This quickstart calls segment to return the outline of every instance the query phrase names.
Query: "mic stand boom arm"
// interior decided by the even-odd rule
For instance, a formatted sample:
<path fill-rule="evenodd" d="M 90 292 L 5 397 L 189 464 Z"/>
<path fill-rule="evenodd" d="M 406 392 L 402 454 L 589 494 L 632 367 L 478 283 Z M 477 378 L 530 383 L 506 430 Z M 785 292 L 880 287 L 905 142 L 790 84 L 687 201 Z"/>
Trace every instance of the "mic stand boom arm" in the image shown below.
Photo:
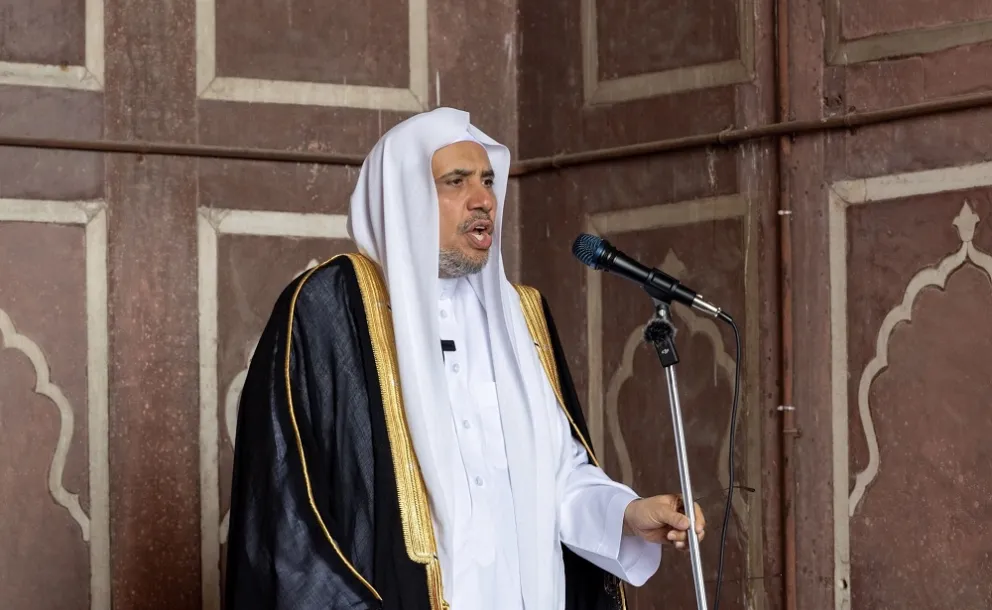
<path fill-rule="evenodd" d="M 671 322 L 670 303 L 651 294 L 655 307 L 655 315 L 645 328 L 644 335 L 646 341 L 654 345 L 666 376 L 676 448 L 677 461 L 685 510 L 690 524 L 688 532 L 688 542 L 698 610 L 707 610 L 707 601 L 703 578 L 698 537 L 696 532 L 695 507 L 691 485 L 682 415 L 675 366 L 679 361 L 674 339 L 675 327 Z"/>

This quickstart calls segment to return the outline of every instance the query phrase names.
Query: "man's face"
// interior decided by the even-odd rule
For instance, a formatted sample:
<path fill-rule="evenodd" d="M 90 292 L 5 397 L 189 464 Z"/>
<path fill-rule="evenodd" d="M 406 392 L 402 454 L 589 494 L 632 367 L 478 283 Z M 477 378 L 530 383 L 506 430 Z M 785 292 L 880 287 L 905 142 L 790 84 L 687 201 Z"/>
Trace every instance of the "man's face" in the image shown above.
<path fill-rule="evenodd" d="M 493 190 L 494 174 L 487 153 L 482 146 L 474 142 L 459 142 L 440 149 L 433 155 L 432 170 L 438 195 L 440 252 L 439 276 L 443 278 L 460 277 L 479 272 L 487 262 L 492 241 L 496 200 Z"/>

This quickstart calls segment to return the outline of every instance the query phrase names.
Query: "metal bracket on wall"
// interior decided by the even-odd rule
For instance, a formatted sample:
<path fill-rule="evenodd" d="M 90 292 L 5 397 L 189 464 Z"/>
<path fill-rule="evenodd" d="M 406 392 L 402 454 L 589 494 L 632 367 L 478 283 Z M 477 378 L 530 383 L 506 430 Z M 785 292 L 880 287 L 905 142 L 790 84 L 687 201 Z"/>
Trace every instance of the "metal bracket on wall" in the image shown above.
<path fill-rule="evenodd" d="M 787 428 L 782 430 L 782 433 L 797 438 L 801 437 L 801 429 L 797 428 Z M 791 405 L 779 405 L 776 409 L 776 411 L 781 412 L 786 411 L 795 412 L 795 407 Z"/>

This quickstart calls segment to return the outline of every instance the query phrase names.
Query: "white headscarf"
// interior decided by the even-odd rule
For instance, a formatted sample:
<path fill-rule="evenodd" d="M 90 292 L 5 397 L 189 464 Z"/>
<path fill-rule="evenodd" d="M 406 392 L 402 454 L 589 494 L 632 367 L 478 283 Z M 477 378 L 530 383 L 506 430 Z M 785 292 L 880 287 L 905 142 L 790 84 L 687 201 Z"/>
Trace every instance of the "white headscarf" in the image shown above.
<path fill-rule="evenodd" d="M 502 219 L 510 162 L 509 150 L 470 124 L 469 114 L 450 108 L 440 108 L 411 117 L 386 133 L 366 158 L 351 200 L 348 226 L 350 235 L 363 252 L 381 266 L 390 298 L 403 400 L 414 447 L 421 466 L 434 517 L 442 574 L 448 592 L 452 575 L 455 477 L 465 475 L 451 466 L 460 463 L 440 350 L 437 295 L 439 268 L 439 211 L 431 163 L 435 150 L 468 138 L 484 145 L 495 174 L 494 192 L 498 200 L 490 259 L 482 271 L 468 278 L 483 302 L 486 312 L 514 505 L 523 597 L 527 608 L 556 608 L 565 590 L 559 572 L 561 548 L 558 535 L 556 470 L 562 450 L 561 440 L 553 433 L 557 406 L 524 319 L 518 295 L 506 277 L 501 251 Z"/>

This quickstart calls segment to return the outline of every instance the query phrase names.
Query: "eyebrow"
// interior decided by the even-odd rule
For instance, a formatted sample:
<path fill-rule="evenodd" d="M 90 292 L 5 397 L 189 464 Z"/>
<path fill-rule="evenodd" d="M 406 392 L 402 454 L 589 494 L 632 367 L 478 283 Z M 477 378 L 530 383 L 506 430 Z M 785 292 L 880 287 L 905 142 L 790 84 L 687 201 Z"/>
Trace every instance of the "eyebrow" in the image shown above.
<path fill-rule="evenodd" d="M 475 174 L 475 171 L 466 169 L 455 169 L 450 171 L 435 180 L 445 180 L 453 178 L 462 178 L 469 177 Z M 495 174 L 493 169 L 487 169 L 480 174 L 483 179 L 488 178 L 494 178 Z"/>

